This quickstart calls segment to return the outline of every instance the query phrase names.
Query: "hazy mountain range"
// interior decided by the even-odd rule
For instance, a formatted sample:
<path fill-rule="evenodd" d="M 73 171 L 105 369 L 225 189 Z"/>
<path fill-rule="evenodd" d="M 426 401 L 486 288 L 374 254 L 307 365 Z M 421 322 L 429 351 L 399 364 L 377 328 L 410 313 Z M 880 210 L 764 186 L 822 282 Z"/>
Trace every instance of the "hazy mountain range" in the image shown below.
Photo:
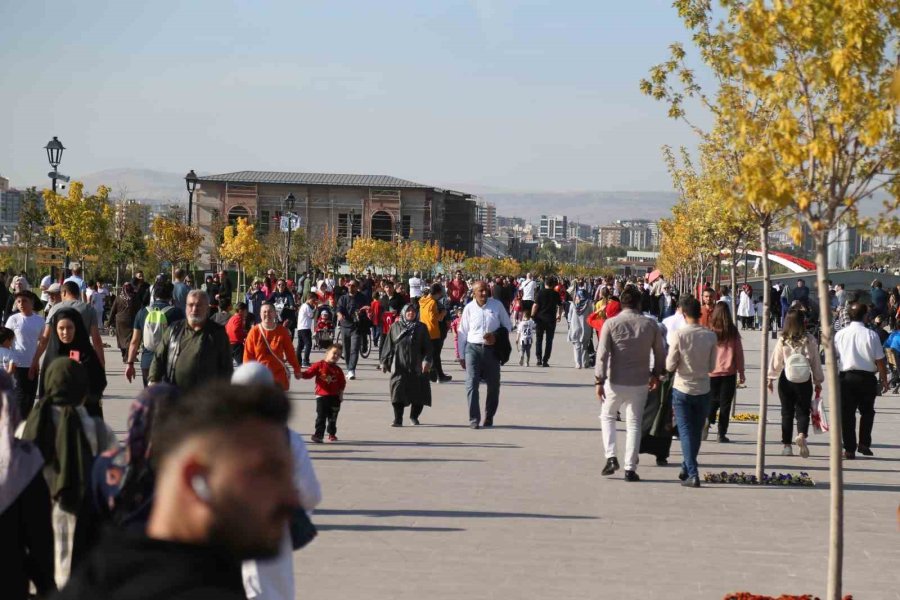
<path fill-rule="evenodd" d="M 674 192 L 544 191 L 510 190 L 473 184 L 440 184 L 444 187 L 474 194 L 496 204 L 498 215 L 521 217 L 536 224 L 542 214 L 558 214 L 567 216 L 569 220 L 590 224 L 604 224 L 619 219 L 657 219 L 668 215 L 677 197 Z M 145 169 L 108 169 L 80 177 L 87 189 L 93 189 L 102 184 L 112 188 L 111 197 L 118 198 L 123 192 L 127 197 L 149 203 L 186 203 L 187 197 L 183 174 Z"/>

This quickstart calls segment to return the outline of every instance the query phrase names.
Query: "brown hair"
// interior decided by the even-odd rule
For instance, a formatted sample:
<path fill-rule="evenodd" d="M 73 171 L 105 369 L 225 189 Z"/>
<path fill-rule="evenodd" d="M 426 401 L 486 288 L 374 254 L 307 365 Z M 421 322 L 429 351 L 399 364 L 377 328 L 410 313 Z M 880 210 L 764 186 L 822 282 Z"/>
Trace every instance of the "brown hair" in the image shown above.
<path fill-rule="evenodd" d="M 714 307 L 711 315 L 709 325 L 711 330 L 716 334 L 718 343 L 724 343 L 740 337 L 737 327 L 733 323 L 730 310 L 727 304 L 723 302 L 717 302 Z"/>
<path fill-rule="evenodd" d="M 805 344 L 806 336 L 805 320 L 801 310 L 795 309 L 790 309 L 785 316 L 781 338 L 784 343 L 788 343 L 794 345 Z"/>

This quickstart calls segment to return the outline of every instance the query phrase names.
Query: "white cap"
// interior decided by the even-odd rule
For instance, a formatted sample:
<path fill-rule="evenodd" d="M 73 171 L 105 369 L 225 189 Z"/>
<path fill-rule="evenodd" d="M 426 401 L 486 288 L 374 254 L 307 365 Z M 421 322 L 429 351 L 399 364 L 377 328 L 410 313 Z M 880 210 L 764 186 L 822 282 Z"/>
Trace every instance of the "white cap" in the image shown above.
<path fill-rule="evenodd" d="M 274 377 L 271 372 L 266 366 L 261 363 L 252 361 L 243 364 L 235 369 L 231 379 L 231 383 L 237 385 L 275 385 Z"/>

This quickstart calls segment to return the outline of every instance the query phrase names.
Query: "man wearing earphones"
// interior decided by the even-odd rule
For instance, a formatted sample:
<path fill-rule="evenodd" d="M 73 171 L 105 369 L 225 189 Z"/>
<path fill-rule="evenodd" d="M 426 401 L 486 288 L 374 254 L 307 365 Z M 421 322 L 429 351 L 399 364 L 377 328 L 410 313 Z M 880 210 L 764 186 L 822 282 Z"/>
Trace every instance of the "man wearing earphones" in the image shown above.
<path fill-rule="evenodd" d="M 176 405 L 157 416 L 151 437 L 158 468 L 153 506 L 145 534 L 117 531 L 109 534 L 75 574 L 57 598 L 64 600 L 103 598 L 113 600 L 202 599 L 245 600 L 240 560 L 274 557 L 278 552 L 290 517 L 300 504 L 292 477 L 292 456 L 285 430 L 290 410 L 286 395 L 274 386 L 233 386 L 224 382 L 197 388 Z"/>

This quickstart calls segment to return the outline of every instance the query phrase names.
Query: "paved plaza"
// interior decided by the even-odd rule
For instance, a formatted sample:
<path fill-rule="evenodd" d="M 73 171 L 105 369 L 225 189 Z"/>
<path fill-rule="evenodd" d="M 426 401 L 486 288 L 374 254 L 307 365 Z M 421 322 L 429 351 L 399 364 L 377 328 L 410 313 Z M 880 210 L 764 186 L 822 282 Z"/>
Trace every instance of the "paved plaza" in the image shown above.
<path fill-rule="evenodd" d="M 724 485 L 685 490 L 676 479 L 681 451 L 676 439 L 669 467 L 656 467 L 652 456 L 641 455 L 640 483 L 626 483 L 620 474 L 602 479 L 603 456 L 592 372 L 575 370 L 564 327 L 557 333 L 550 369 L 505 366 L 500 408 L 494 430 L 468 429 L 463 372 L 452 361 L 452 343 L 443 353 L 454 382 L 433 386 L 433 407 L 424 411 L 421 427 L 392 428 L 387 376 L 375 370 L 375 359 L 361 360 L 357 380 L 349 382 L 338 424 L 339 443 L 310 446 L 325 498 L 313 518 L 321 533 L 314 543 L 295 555 L 298 598 L 383 599 L 653 598 L 718 599 L 733 591 L 824 595 L 827 557 L 829 493 L 826 435 L 811 438 L 812 458 L 781 457 L 779 408 L 776 395 L 768 413 L 767 471 L 807 471 L 817 482 L 816 488 L 758 488 Z M 863 457 L 846 466 L 846 541 L 844 589 L 858 600 L 900 599 L 900 537 L 896 518 L 900 487 L 900 396 L 878 399 L 872 459 Z M 733 423 L 729 432 L 732 444 L 703 443 L 700 470 L 753 470 L 756 423 Z M 104 403 L 108 420 L 118 433 L 124 430 L 128 407 L 139 386 L 126 383 L 117 353 L 108 352 L 110 387 Z M 738 412 L 756 412 L 759 369 L 757 332 L 746 332 L 748 389 L 738 390 Z M 292 382 L 293 427 L 310 434 L 316 411 L 311 381 Z M 620 461 L 625 434 L 620 423 Z"/>

